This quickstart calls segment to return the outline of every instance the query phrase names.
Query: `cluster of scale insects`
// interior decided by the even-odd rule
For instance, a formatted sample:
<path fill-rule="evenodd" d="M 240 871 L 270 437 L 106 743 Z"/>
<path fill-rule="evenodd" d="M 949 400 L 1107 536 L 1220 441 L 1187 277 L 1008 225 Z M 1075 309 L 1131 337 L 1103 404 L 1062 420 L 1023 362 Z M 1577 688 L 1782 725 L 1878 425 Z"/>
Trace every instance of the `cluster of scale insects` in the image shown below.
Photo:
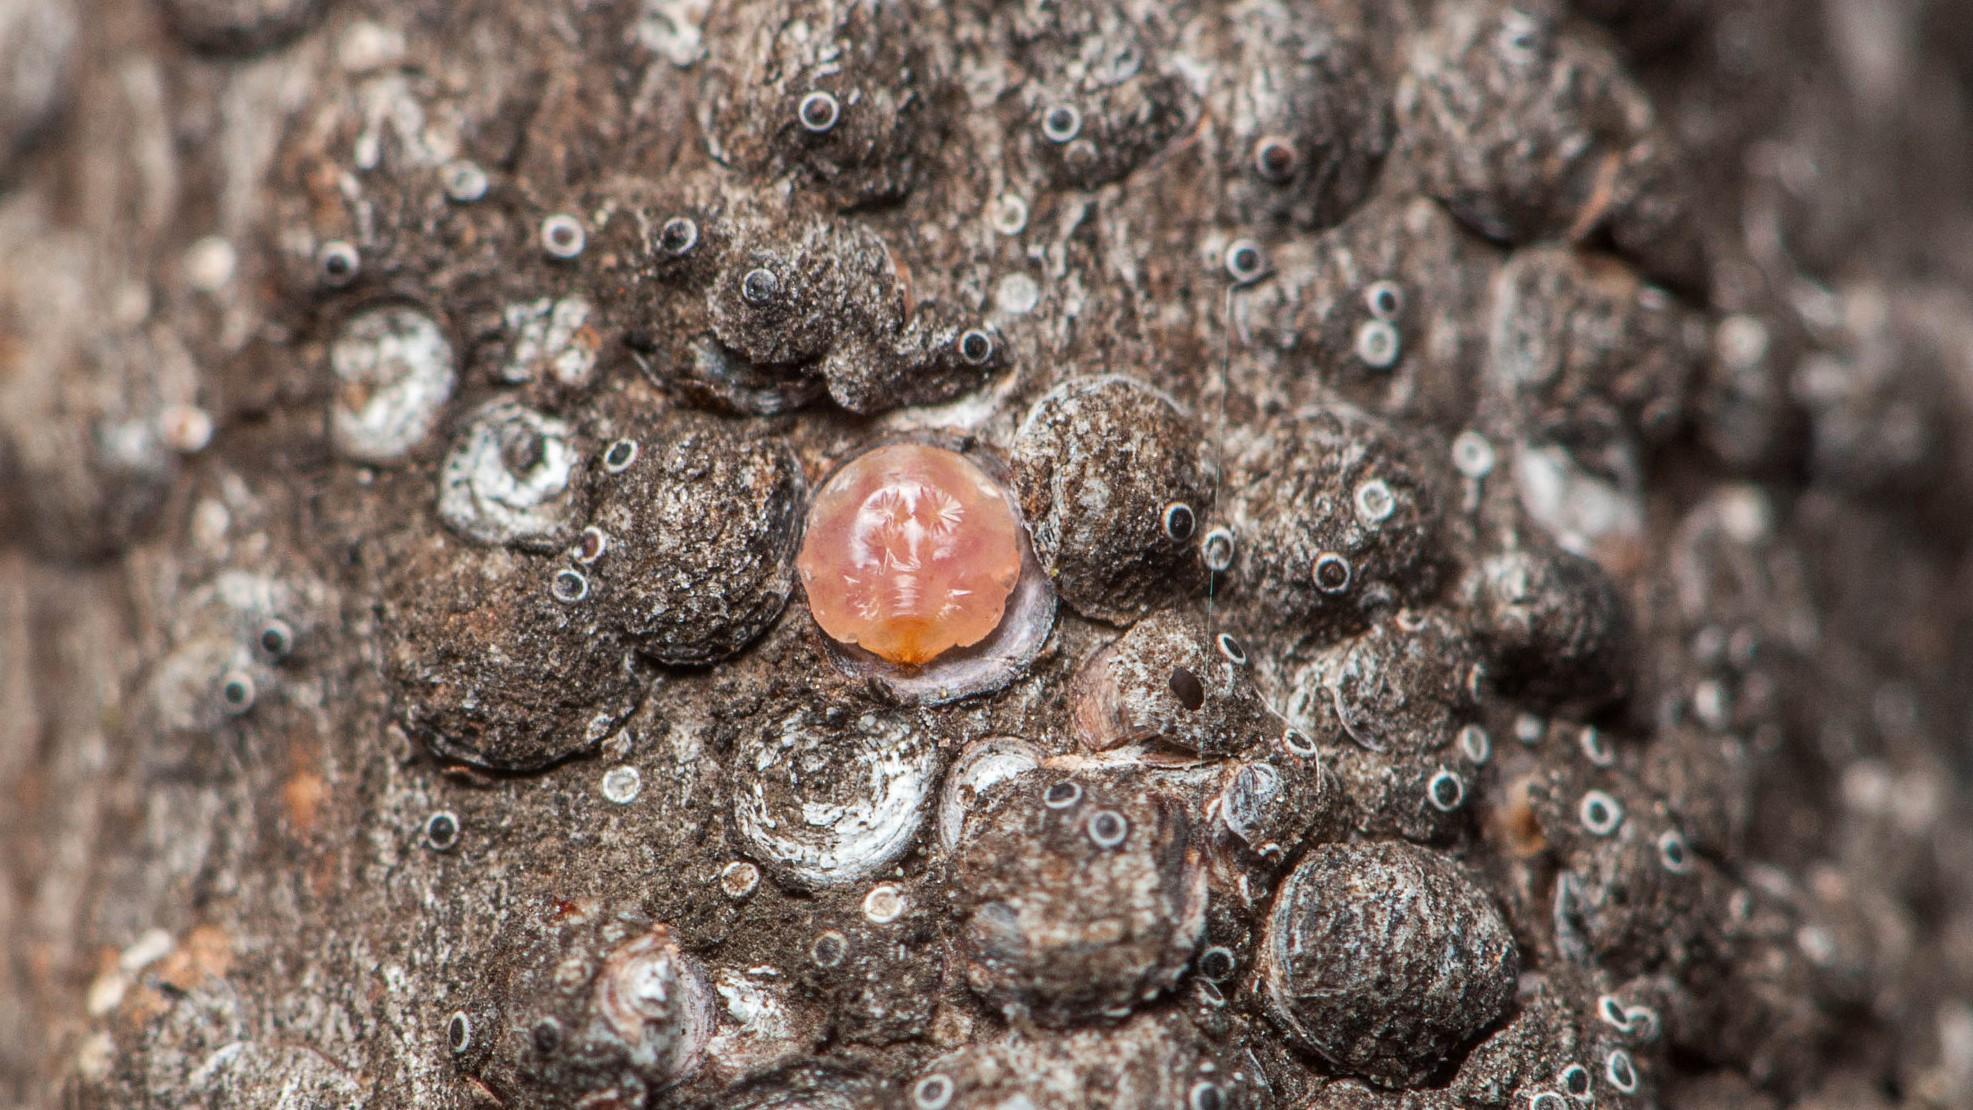
<path fill-rule="evenodd" d="M 360 151 L 360 213 L 297 221 L 279 269 L 327 389 L 326 441 L 378 519 L 365 580 L 393 723 L 462 781 L 496 785 L 515 812 L 591 780 L 609 805 L 698 830 L 659 873 L 577 894 L 538 877 L 492 941 L 454 952 L 425 1033 L 460 1094 L 513 1105 L 1518 1106 L 1652 1103 L 1676 1047 L 1763 1082 L 1783 1082 L 1811 1037 L 1819 946 L 1799 896 L 1726 867 L 1744 834 L 1745 734 L 1774 696 L 1775 513 L 1756 486 L 1719 486 L 1660 537 L 1645 528 L 1644 457 L 1694 426 L 1714 329 L 1672 145 L 1603 38 L 1557 4 L 1459 0 L 1379 24 L 1359 5 L 1234 4 L 1218 15 L 1145 14 L 1129 4 L 955 6 L 950 42 L 919 35 L 911 5 L 773 0 L 677 34 L 687 4 L 663 5 L 702 156 L 669 172 L 580 190 L 414 143 Z M 960 450 L 1000 482 L 1023 517 L 1024 569 L 996 634 L 919 668 L 834 644 L 805 613 L 794 567 L 809 497 L 837 464 L 893 441 Z M 301 600 L 235 586 L 227 620 L 257 634 L 176 644 L 152 700 L 196 726 L 182 688 L 216 666 L 220 709 L 240 717 L 289 653 Z M 1089 278 L 1089 219 L 1122 219 L 1135 189 L 1194 217 L 1155 306 Z M 464 786 L 416 831 L 433 858 L 503 851 L 504 824 Z M 203 30 L 201 3 L 166 4 L 195 40 L 259 46 L 328 18 L 299 2 Z M 1097 332 L 1155 307 L 1210 343 L 1073 346 L 1077 313 Z M 697 794 L 657 782 L 654 744 L 696 728 Z M 963 177 L 962 137 L 992 130 L 1008 157 L 985 196 Z M 980 225 L 947 241 L 904 226 L 972 198 Z M 1753 569 L 1689 582 L 1647 570 L 1712 562 Z M 969 117 L 960 72 L 1007 84 Z M 1202 70 L 1179 32 L 1189 19 L 1222 56 Z M 1717 777 L 1681 774 L 1691 752 L 1733 752 Z M 731 699 L 696 716 L 671 697 Z M 982 51 L 1019 72 L 989 79 Z"/>

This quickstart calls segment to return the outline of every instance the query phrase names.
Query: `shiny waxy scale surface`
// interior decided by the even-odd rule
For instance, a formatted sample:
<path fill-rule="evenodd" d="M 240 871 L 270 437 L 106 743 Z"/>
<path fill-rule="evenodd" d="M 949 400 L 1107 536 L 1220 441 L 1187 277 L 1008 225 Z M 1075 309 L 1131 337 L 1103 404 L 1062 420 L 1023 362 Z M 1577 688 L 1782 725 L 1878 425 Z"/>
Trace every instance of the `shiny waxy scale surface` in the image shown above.
<path fill-rule="evenodd" d="M 996 629 L 1021 571 L 1025 534 L 1008 495 L 978 465 L 951 450 L 924 444 L 897 444 L 876 448 L 853 459 L 821 485 L 814 498 L 797 564 L 811 613 L 825 632 L 842 643 L 857 645 L 889 661 L 908 666 L 926 663 L 952 648 L 976 644 Z"/>

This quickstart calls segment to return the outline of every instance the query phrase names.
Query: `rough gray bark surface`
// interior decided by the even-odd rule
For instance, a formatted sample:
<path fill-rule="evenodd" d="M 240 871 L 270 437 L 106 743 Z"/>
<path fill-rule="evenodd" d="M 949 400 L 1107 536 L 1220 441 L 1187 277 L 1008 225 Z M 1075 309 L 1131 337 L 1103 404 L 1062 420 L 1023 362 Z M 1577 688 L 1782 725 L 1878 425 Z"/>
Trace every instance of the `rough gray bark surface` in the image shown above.
<path fill-rule="evenodd" d="M 1240 0 L 956 0 L 0 0 L 0 1103 L 34 1106 L 552 1106 L 1814 1107 L 1973 1106 L 1973 528 L 1972 6 L 1952 0 Z M 843 460 L 902 439 L 963 450 L 1007 488 L 1034 529 L 1021 593 L 995 640 L 907 674 L 820 632 L 793 567 L 807 498 Z"/>

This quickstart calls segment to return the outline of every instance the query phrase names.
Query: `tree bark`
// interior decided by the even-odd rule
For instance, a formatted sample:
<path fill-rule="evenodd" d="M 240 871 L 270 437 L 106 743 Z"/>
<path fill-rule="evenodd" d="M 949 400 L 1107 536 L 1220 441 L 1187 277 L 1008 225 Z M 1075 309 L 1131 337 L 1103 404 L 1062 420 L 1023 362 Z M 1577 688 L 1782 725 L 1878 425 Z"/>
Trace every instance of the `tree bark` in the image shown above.
<path fill-rule="evenodd" d="M 843 1105 L 1556 1106 L 1578 1088 L 1625 1106 L 1973 1106 L 1973 561 L 1973 173 L 1973 5 L 1951 0 L 1397 0 L 953 0 L 0 0 L 0 1040 L 0 1104 L 100 1106 Z M 902 439 L 963 452 L 1025 520 L 1021 576 L 993 638 L 919 670 L 836 644 L 811 615 L 796 562 L 806 509 L 845 459 Z"/>

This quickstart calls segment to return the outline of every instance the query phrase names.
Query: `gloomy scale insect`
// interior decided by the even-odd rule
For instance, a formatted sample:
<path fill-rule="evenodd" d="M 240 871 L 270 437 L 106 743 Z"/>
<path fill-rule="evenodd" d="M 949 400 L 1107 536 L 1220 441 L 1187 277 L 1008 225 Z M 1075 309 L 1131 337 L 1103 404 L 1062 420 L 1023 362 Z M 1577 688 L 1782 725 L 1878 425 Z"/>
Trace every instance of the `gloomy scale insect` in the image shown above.
<path fill-rule="evenodd" d="M 113 69 L 63 6 L 0 0 L 0 194 L 50 172 L 37 147 L 74 98 L 160 86 L 197 107 L 112 190 L 140 235 L 178 235 L 154 195 L 211 195 L 154 268 L 109 253 L 83 268 L 144 278 L 73 296 L 106 309 L 87 336 L 38 331 L 36 304 L 0 316 L 0 518 L 87 592 L 112 581 L 155 650 L 79 714 L 151 778 L 132 827 L 199 815 L 165 878 L 210 908 L 328 903 L 334 929 L 173 936 L 169 957 L 110 959 L 73 1047 L 82 1102 L 203 1104 L 275 1089 L 241 1077 L 295 1076 L 309 1105 L 1319 1108 L 1842 1105 L 1849 1089 L 1973 1106 L 1957 840 L 1966 798 L 1942 769 L 1963 665 L 1964 512 L 1973 312 L 1954 291 L 1811 269 L 1817 249 L 1869 270 L 1863 230 L 1796 244 L 1804 179 L 1854 165 L 1809 141 L 1844 96 L 1918 99 L 1855 26 L 1905 16 L 1623 0 L 1240 0 L 1224 4 L 649 0 L 443 13 L 319 0 L 156 0 L 162 69 Z M 216 129 L 249 166 L 153 166 Z M 182 538 L 200 563 L 103 567 L 159 535 Z M 1769 38 L 1803 51 L 1785 82 L 1740 63 Z M 417 929 L 366 920 L 354 884 L 416 914 Z M 0 657 L 65 625 L 4 623 Z M 212 862 L 223 852 L 296 864 L 245 877 Z"/>

